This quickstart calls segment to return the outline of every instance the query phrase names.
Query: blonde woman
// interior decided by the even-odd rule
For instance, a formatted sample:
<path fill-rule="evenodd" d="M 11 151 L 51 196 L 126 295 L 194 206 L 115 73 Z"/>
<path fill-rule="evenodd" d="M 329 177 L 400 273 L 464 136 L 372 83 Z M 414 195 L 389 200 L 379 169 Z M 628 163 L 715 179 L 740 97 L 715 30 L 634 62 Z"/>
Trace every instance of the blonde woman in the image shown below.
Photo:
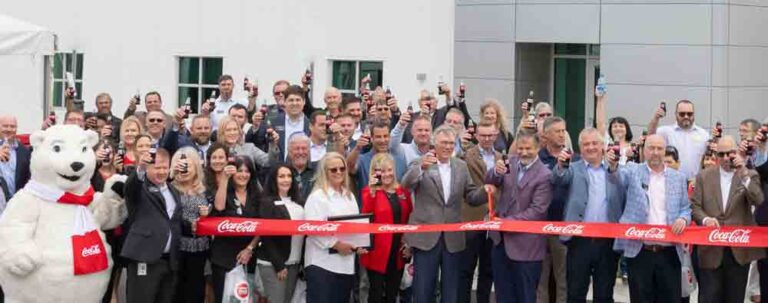
<path fill-rule="evenodd" d="M 121 143 L 123 149 L 124 147 L 125 155 L 121 158 L 116 158 L 115 165 L 119 170 L 128 166 L 134 167 L 136 161 L 138 161 L 140 155 L 136 152 L 136 143 L 138 136 L 144 133 L 144 128 L 140 121 L 135 116 L 131 116 L 124 119 L 120 127 L 120 141 L 118 144 L 118 150 Z"/>
<path fill-rule="evenodd" d="M 209 211 L 209 203 L 205 196 L 205 187 L 203 183 L 204 174 L 201 161 L 195 149 L 187 146 L 178 150 L 172 157 L 171 164 L 172 171 L 170 175 L 173 180 L 171 184 L 180 192 L 180 204 L 183 222 L 182 227 L 182 236 L 179 245 L 180 252 L 176 295 L 185 302 L 204 302 L 205 290 L 204 270 L 209 248 L 209 237 L 195 237 L 196 223 L 199 218 L 207 216 Z"/>
<path fill-rule="evenodd" d="M 308 236 L 306 241 L 305 258 L 305 275 L 307 282 L 307 303 L 320 302 L 337 303 L 347 300 L 354 283 L 355 263 L 355 253 L 361 254 L 366 253 L 365 249 L 355 247 L 349 243 L 340 240 L 334 235 L 328 236 Z M 305 219 L 310 220 L 325 221 L 330 217 L 359 214 L 359 210 L 354 195 L 350 190 L 350 182 L 346 160 L 341 154 L 334 152 L 328 152 L 318 163 L 314 187 L 305 204 Z"/>
<path fill-rule="evenodd" d="M 369 185 L 362 189 L 362 213 L 373 213 L 372 223 L 393 224 L 407 224 L 412 208 L 410 193 L 399 185 L 395 177 L 395 164 L 392 156 L 386 153 L 380 153 L 373 157 L 370 168 Z M 401 279 L 406 261 L 406 257 L 410 257 L 410 253 L 402 239 L 402 234 L 375 234 L 373 238 L 373 249 L 367 254 L 361 256 L 360 262 L 367 270 L 370 283 L 369 303 L 383 302 L 392 303 L 396 302 Z"/>
<path fill-rule="evenodd" d="M 217 131 L 217 142 L 223 145 L 227 148 L 230 157 L 237 155 L 242 156 L 246 156 L 250 159 L 252 163 L 261 168 L 268 168 L 270 163 L 275 163 L 279 162 L 279 153 L 278 144 L 280 139 L 276 132 L 273 131 L 271 136 L 272 140 L 270 147 L 269 154 L 265 153 L 250 142 L 244 142 L 243 137 L 243 129 L 238 125 L 237 121 L 229 117 L 224 117 L 220 119 Z"/>
<path fill-rule="evenodd" d="M 494 149 L 500 152 L 504 150 L 508 150 L 514 139 L 509 127 L 506 113 L 498 101 L 492 98 L 488 98 L 484 104 L 480 107 L 481 121 L 486 121 L 495 125 L 499 130 L 499 135 L 494 143 Z"/>

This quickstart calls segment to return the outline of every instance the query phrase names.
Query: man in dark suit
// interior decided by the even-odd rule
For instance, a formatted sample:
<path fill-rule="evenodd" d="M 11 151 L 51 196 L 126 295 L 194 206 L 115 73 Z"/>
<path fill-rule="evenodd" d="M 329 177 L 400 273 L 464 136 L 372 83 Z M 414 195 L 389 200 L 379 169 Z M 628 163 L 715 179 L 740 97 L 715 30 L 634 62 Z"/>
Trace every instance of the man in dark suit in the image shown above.
<path fill-rule="evenodd" d="M 624 206 L 624 192 L 617 174 L 608 173 L 608 166 L 618 160 L 618 156 L 609 151 L 608 161 L 604 161 L 604 140 L 600 132 L 593 128 L 586 128 L 579 134 L 579 145 L 583 161 L 577 161 L 568 165 L 570 154 L 563 151 L 558 155 L 558 160 L 553 173 L 553 186 L 565 186 L 568 193 L 565 209 L 565 222 L 575 222 L 617 223 L 622 214 Z M 560 239 L 568 246 L 566 260 L 567 302 L 582 302 L 586 300 L 590 281 L 593 288 L 593 301 L 598 302 L 612 302 L 619 254 L 613 251 L 613 238 L 593 238 L 561 236 Z"/>
<path fill-rule="evenodd" d="M 459 302 L 470 302 L 473 281 L 475 270 L 478 265 L 478 277 L 476 297 L 478 303 L 485 303 L 490 302 L 490 294 L 493 281 L 491 266 L 491 255 L 492 241 L 488 239 L 486 231 L 466 231 L 466 248 L 462 254 L 461 284 L 459 291 Z M 499 133 L 494 124 L 484 122 L 477 127 L 477 136 L 478 144 L 471 148 L 463 155 L 463 159 L 467 164 L 472 181 L 481 188 L 484 184 L 484 178 L 488 171 L 494 168 L 496 161 L 502 159 L 501 153 L 494 150 L 494 143 Z M 475 206 L 467 204 L 462 204 L 462 220 L 467 222 L 484 220 L 489 211 L 486 204 Z"/>
<path fill-rule="evenodd" d="M 173 302 L 178 264 L 178 245 L 181 234 L 182 223 L 179 193 L 166 183 L 169 173 L 170 156 L 166 150 L 159 148 L 156 154 L 154 164 L 149 153 L 141 154 L 138 170 L 128 178 L 125 187 L 125 199 L 129 214 L 128 220 L 130 227 L 120 255 L 128 260 L 126 293 L 128 302 Z"/>
<path fill-rule="evenodd" d="M 696 184 L 692 197 L 692 215 L 697 224 L 717 228 L 728 225 L 751 226 L 756 225 L 752 212 L 752 207 L 763 203 L 764 195 L 759 177 L 756 171 L 746 168 L 745 155 L 739 154 L 734 139 L 730 136 L 725 136 L 717 142 L 718 167 L 710 167 L 700 172 L 696 178 Z M 699 302 L 743 302 L 744 300 L 750 262 L 765 257 L 765 250 L 761 248 L 743 248 L 716 246 L 698 246 L 698 252 L 700 291 Z"/>
<path fill-rule="evenodd" d="M 455 147 L 457 134 L 451 126 L 443 126 L 434 131 L 435 152 L 427 154 L 419 160 L 412 163 L 402 179 L 402 186 L 414 190 L 416 202 L 408 224 L 461 223 L 461 203 L 483 204 L 487 202 L 485 192 L 472 181 L 465 162 L 452 156 Z M 461 232 L 445 232 L 443 233 L 411 233 L 404 236 L 405 241 L 413 250 L 415 273 L 413 282 L 414 302 L 433 302 L 438 274 L 440 272 L 442 303 L 458 303 L 459 271 L 461 261 L 460 254 L 465 248 L 465 235 Z"/>
<path fill-rule="evenodd" d="M 303 110 L 305 102 L 304 98 L 304 94 L 300 86 L 289 86 L 289 87 L 283 91 L 283 97 L 284 111 L 278 112 L 274 115 L 268 115 L 269 123 L 279 136 L 279 141 L 280 159 L 283 160 L 287 157 L 286 148 L 287 142 L 292 134 L 299 132 L 309 135 L 310 120 L 304 115 Z M 254 139 L 246 138 L 247 142 L 255 142 L 250 140 L 256 140 L 260 138 L 265 138 L 268 122 L 261 122 L 258 130 L 253 133 Z"/>
<path fill-rule="evenodd" d="M 487 192 L 495 192 L 497 186 L 501 192 L 495 211 L 497 217 L 503 220 L 534 221 L 546 220 L 547 210 L 552 197 L 551 172 L 538 158 L 539 143 L 536 134 L 521 132 L 517 139 L 516 146 L 517 154 L 509 159 L 508 164 L 501 160 L 497 161 L 493 171 L 487 172 L 485 185 Z M 521 233 L 503 233 L 491 231 L 488 236 L 493 240 L 492 260 L 497 302 L 513 302 L 534 303 L 546 249 L 546 239 L 544 235 Z"/>
<path fill-rule="evenodd" d="M 17 139 L 16 135 L 17 131 L 17 121 L 15 117 L 11 116 L 0 116 L 0 144 L 0 173 L 6 182 L 11 197 L 25 185 L 30 178 L 30 169 L 29 169 L 31 153 L 29 149 L 21 144 Z"/>
<path fill-rule="evenodd" d="M 108 93 L 101 93 L 96 96 L 95 105 L 97 110 L 97 114 L 101 114 L 105 116 L 106 120 L 112 128 L 112 132 L 110 136 L 112 139 L 119 141 L 120 137 L 120 127 L 123 120 L 116 116 L 112 112 L 112 107 L 113 101 L 111 97 Z"/>

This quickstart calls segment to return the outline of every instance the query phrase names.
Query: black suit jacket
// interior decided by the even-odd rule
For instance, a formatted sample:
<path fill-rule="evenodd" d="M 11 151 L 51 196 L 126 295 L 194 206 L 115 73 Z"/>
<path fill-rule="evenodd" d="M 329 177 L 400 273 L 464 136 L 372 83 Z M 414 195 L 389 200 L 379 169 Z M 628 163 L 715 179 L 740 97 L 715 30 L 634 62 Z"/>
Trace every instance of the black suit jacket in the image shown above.
<path fill-rule="evenodd" d="M 181 211 L 182 207 L 179 194 L 173 186 L 167 186 L 176 202 L 176 206 L 173 214 L 170 219 L 167 214 L 165 200 L 159 188 L 147 180 L 142 180 L 135 171 L 129 177 L 125 185 L 125 203 L 128 208 L 130 229 L 127 235 L 120 256 L 139 262 L 154 263 L 160 261 L 167 243 L 169 232 L 171 233 L 170 258 L 171 268 L 175 270 L 178 266 L 178 248 L 182 225 Z"/>
<path fill-rule="evenodd" d="M 289 256 L 291 249 L 291 236 L 263 236 L 260 238 L 261 242 L 258 253 L 260 259 L 268 261 L 272 264 L 276 272 L 278 272 L 285 268 L 285 263 Z M 278 205 L 274 202 L 281 200 L 273 196 L 261 199 L 259 210 L 259 218 L 272 219 L 291 220 L 290 215 L 285 205 Z"/>
<path fill-rule="evenodd" d="M 285 126 L 286 122 L 286 113 L 281 111 L 271 122 L 274 129 L 278 134 L 280 139 L 279 141 L 280 159 L 285 159 L 286 149 L 285 143 L 288 135 L 289 136 L 292 134 L 286 134 L 286 130 Z M 304 116 L 304 128 L 303 132 L 309 137 L 310 132 L 309 128 L 310 122 L 308 118 Z M 261 123 L 260 128 L 266 128 L 266 123 Z"/>
<path fill-rule="evenodd" d="M 15 192 L 19 191 L 29 180 L 31 175 L 30 170 L 30 163 L 31 153 L 30 149 L 24 146 L 19 142 L 16 151 L 16 163 L 15 186 Z"/>

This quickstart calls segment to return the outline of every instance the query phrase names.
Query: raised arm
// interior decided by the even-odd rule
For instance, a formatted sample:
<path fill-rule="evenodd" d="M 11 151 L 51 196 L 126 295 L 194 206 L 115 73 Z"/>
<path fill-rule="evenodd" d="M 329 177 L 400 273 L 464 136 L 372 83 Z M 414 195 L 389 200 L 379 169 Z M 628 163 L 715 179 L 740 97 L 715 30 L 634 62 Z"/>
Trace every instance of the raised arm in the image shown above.
<path fill-rule="evenodd" d="M 597 97 L 595 108 L 596 114 L 596 128 L 601 135 L 606 134 L 607 122 L 606 112 L 605 108 L 606 98 L 606 93 L 602 95 Z"/>

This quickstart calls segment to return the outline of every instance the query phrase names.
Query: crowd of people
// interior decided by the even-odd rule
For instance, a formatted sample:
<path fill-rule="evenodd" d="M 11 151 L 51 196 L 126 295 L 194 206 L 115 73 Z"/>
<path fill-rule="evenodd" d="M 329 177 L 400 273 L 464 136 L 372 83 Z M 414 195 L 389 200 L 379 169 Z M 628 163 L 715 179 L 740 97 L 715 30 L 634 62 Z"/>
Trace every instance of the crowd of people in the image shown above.
<path fill-rule="evenodd" d="M 476 302 L 490 302 L 494 292 L 496 302 L 585 302 L 591 284 L 593 302 L 612 302 L 617 273 L 627 275 L 631 302 L 682 302 L 688 294 L 681 283 L 681 268 L 690 257 L 699 283 L 699 302 L 743 302 L 751 261 L 763 273 L 768 267 L 764 249 L 708 246 L 688 247 L 676 243 L 487 231 L 373 234 L 370 246 L 361 248 L 342 236 L 299 236 L 208 237 L 196 235 L 197 221 L 205 217 L 235 217 L 292 220 L 322 220 L 366 213 L 373 223 L 400 224 L 458 223 L 487 220 L 552 221 L 653 224 L 669 226 L 674 234 L 683 234 L 687 226 L 768 225 L 763 191 L 768 172 L 766 143 L 768 125 L 749 118 L 740 123 L 738 137 L 726 136 L 720 122 L 709 132 L 695 124 L 694 101 L 680 100 L 674 106 L 675 124 L 660 126 L 658 121 L 667 115 L 666 103 L 660 104 L 641 136 L 633 136 L 630 122 L 622 117 L 606 118 L 606 94 L 597 97 L 595 126 L 583 129 L 572 144 L 564 119 L 555 115 L 549 102 L 522 101 L 520 124 L 512 127 L 500 101 L 484 99 L 475 121 L 467 109 L 463 83 L 453 94 L 450 86 L 441 82 L 437 94 L 423 89 L 417 103 L 403 108 L 388 88 L 368 89 L 364 78 L 359 95 L 346 98 L 333 86 L 324 91 L 323 108 L 315 108 L 311 99 L 311 75 L 305 73 L 298 86 L 281 79 L 272 86 L 273 105 L 257 104 L 258 86 L 244 82 L 248 100 L 233 99 L 234 79 L 226 74 L 219 78 L 218 97 L 203 101 L 195 114 L 188 103 L 168 113 L 159 92 L 133 97 L 121 118 L 114 114 L 109 93 L 96 96 L 94 113 L 85 113 L 69 98 L 63 122 L 98 132 L 101 141 L 94 147 L 98 164 L 91 182 L 97 192 L 114 173 L 128 175 L 124 197 L 129 216 L 120 227 L 105 232 L 115 261 L 112 280 L 103 301 L 110 303 L 122 288 L 127 302 L 204 302 L 211 296 L 222 303 L 226 273 L 241 265 L 263 286 L 262 301 L 276 303 L 291 302 L 300 291 L 308 302 L 470 302 L 477 271 Z M 30 151 L 18 139 L 14 116 L 0 116 L 0 207 L 29 180 Z M 409 287 L 400 287 L 407 264 L 413 264 L 413 281 Z M 54 114 L 43 121 L 43 130 L 58 122 Z M 760 289 L 768 291 L 768 272 L 760 277 Z M 118 288 L 121 272 L 125 271 L 125 285 Z M 489 215 L 488 194 L 496 205 Z"/>

